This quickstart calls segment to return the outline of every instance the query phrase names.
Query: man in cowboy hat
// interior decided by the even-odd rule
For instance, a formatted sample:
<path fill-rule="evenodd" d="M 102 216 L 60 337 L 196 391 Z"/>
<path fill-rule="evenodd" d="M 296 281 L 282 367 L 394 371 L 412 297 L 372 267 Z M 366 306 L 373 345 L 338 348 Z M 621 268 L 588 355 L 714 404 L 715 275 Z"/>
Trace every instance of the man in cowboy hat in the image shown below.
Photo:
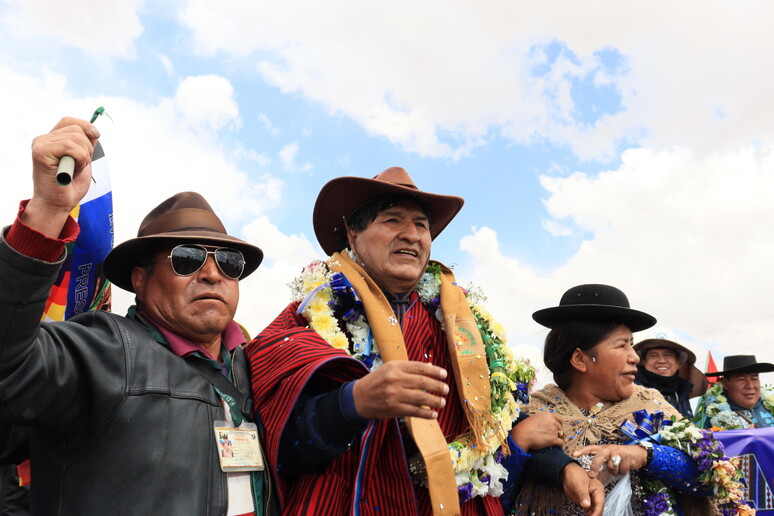
<path fill-rule="evenodd" d="M 511 445 L 509 482 L 517 478 L 530 452 L 561 443 L 558 417 L 548 413 L 525 420 L 511 431 L 512 419 L 498 420 L 491 408 L 497 398 L 516 407 L 508 383 L 500 395 L 489 384 L 498 374 L 507 382 L 505 358 L 487 363 L 487 357 L 508 352 L 490 343 L 486 349 L 466 299 L 449 270 L 437 262 L 429 262 L 432 241 L 464 205 L 462 198 L 420 191 L 403 168 L 386 169 L 372 179 L 351 176 L 334 179 L 323 187 L 314 206 L 313 222 L 318 241 L 330 259 L 309 265 L 294 285 L 295 300 L 248 346 L 256 407 L 266 424 L 269 461 L 277 466 L 275 478 L 285 514 L 501 514 L 502 467 L 498 464 L 500 449 Z M 562 451 L 540 452 L 544 473 L 595 514 L 602 512 L 602 488 Z M 454 441 L 456 461 L 453 465 L 448 441 Z"/>
<path fill-rule="evenodd" d="M 684 417 L 691 419 L 693 414 L 689 400 L 704 393 L 707 387 L 707 381 L 703 374 L 695 366 L 696 356 L 691 350 L 673 341 L 666 339 L 662 333 L 655 338 L 648 338 L 635 344 L 634 349 L 640 357 L 635 383 L 647 387 L 657 389 L 680 413 Z"/>
<path fill-rule="evenodd" d="M 753 428 L 774 427 L 774 416 L 771 409 L 771 402 L 766 403 L 761 397 L 761 388 L 759 373 L 774 371 L 774 364 L 768 363 L 758 363 L 754 355 L 732 355 L 724 357 L 723 371 L 705 373 L 707 377 L 719 376 L 727 402 L 732 412 L 723 421 L 733 418 L 733 428 Z M 705 427 L 713 426 L 713 417 L 707 417 L 705 421 Z M 706 410 L 709 400 L 703 399 L 703 404 L 708 416 L 714 416 Z"/>
<path fill-rule="evenodd" d="M 78 224 L 69 214 L 88 191 L 91 180 L 90 159 L 99 134 L 95 127 L 82 120 L 63 118 L 49 134 L 36 138 L 32 144 L 34 195 L 20 206 L 18 217 L 0 238 L 0 407 L 0 424 L 30 428 L 35 480 L 32 489 L 33 515 L 156 514 L 188 516 L 197 514 L 264 515 L 273 513 L 270 478 L 264 473 L 257 424 L 253 422 L 247 365 L 241 345 L 246 338 L 233 319 L 239 295 L 238 280 L 256 270 L 262 259 L 261 249 L 229 235 L 207 202 L 198 193 L 186 192 L 175 195 L 151 211 L 141 224 L 137 237 L 121 244 L 108 255 L 104 265 L 109 281 L 136 294 L 136 304 L 125 317 L 101 311 L 84 313 L 64 322 L 40 323 L 44 305 L 66 255 L 65 245 L 77 237 Z M 251 444 L 234 474 L 231 462 L 218 460 L 216 435 L 220 427 L 236 428 Z M 75 159 L 75 174 L 68 187 L 56 184 L 57 164 L 65 154 Z"/>

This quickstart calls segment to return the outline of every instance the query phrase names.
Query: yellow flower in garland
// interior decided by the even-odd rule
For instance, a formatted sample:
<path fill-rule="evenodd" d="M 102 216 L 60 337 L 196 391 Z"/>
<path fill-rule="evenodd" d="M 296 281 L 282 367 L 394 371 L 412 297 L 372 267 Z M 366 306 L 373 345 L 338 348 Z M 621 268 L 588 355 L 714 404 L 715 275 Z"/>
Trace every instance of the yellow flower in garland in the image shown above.
<path fill-rule="evenodd" d="M 506 344 L 505 331 L 486 309 L 473 301 L 484 297 L 477 291 L 467 297 L 485 346 L 490 373 L 490 391 L 492 411 L 496 419 L 495 428 L 489 427 L 483 437 L 484 446 L 474 446 L 469 433 L 458 437 L 448 445 L 458 486 L 473 496 L 499 496 L 502 492 L 502 483 L 509 475 L 500 462 L 503 434 L 508 432 L 519 415 L 519 408 L 512 392 L 518 389 L 525 392 L 535 380 L 535 369 L 525 360 L 516 360 Z M 335 348 L 341 349 L 363 362 L 373 371 L 381 364 L 377 347 L 369 330 L 367 319 L 361 315 L 345 322 L 347 333 L 342 332 L 331 304 L 334 298 L 330 283 L 333 275 L 325 262 L 316 261 L 302 271 L 302 275 L 290 284 L 293 294 L 293 299 L 301 303 L 299 310 L 308 321 L 310 327 Z M 416 287 L 420 300 L 443 325 L 443 317 L 439 302 L 440 290 L 440 265 L 431 263 Z M 416 482 L 426 483 L 424 464 L 418 455 L 408 461 Z"/>
<path fill-rule="evenodd" d="M 303 269 L 301 276 L 290 284 L 294 301 L 303 301 L 307 304 L 302 308 L 302 313 L 309 323 L 310 327 L 335 348 L 344 350 L 349 353 L 349 343 L 346 336 L 339 327 L 330 304 L 332 300 L 332 294 L 330 288 L 325 288 L 330 279 L 330 270 L 325 262 L 315 261 Z"/>

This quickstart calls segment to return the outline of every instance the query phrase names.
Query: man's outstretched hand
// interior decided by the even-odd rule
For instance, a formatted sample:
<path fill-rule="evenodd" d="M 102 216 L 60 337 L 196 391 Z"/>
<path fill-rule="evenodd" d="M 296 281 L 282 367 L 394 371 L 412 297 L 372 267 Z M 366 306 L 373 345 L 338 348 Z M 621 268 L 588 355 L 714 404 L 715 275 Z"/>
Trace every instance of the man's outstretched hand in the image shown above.
<path fill-rule="evenodd" d="M 433 365 L 421 362 L 395 360 L 387 362 L 375 371 L 355 382 L 353 389 L 356 410 L 362 417 L 372 419 L 387 419 L 410 416 L 428 419 L 436 419 L 438 415 L 437 411 L 446 405 L 445 395 L 449 393 L 449 388 L 442 380 L 448 376 L 446 370 Z"/>

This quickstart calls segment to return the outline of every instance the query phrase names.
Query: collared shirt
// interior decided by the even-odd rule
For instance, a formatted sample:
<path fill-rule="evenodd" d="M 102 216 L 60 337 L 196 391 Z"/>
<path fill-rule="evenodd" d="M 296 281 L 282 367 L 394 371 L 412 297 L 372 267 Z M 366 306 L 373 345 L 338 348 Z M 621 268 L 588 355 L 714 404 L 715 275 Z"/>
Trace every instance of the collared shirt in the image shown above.
<path fill-rule="evenodd" d="M 403 326 L 403 321 L 409 311 L 418 300 L 418 295 L 412 296 L 412 291 L 396 294 L 385 293 L 385 296 L 398 320 L 398 321 L 402 329 Z"/>
<path fill-rule="evenodd" d="M 149 318 L 159 330 L 170 345 L 170 349 L 177 355 L 184 358 L 198 351 L 203 353 L 209 359 L 221 361 L 222 357 L 219 356 L 215 357 L 210 354 L 199 346 L 187 339 L 169 330 L 158 324 L 147 313 L 143 313 L 144 316 Z M 231 321 L 221 335 L 221 342 L 228 352 L 232 352 L 236 348 L 246 342 L 246 338 L 238 323 Z"/>

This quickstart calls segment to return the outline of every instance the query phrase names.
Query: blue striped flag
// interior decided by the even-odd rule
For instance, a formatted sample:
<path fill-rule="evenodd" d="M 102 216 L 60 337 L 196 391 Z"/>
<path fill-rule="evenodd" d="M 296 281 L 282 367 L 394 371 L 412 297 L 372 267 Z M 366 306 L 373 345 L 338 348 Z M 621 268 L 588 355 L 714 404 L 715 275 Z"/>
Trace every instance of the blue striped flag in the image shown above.
<path fill-rule="evenodd" d="M 87 194 L 70 214 L 79 222 L 80 230 L 77 240 L 67 246 L 67 256 L 49 296 L 42 320 L 47 321 L 61 321 L 83 312 L 96 309 L 110 310 L 110 284 L 104 274 L 102 265 L 106 256 L 112 249 L 114 235 L 112 193 L 103 146 L 97 141 L 92 158 L 92 172 L 94 180 Z"/>

